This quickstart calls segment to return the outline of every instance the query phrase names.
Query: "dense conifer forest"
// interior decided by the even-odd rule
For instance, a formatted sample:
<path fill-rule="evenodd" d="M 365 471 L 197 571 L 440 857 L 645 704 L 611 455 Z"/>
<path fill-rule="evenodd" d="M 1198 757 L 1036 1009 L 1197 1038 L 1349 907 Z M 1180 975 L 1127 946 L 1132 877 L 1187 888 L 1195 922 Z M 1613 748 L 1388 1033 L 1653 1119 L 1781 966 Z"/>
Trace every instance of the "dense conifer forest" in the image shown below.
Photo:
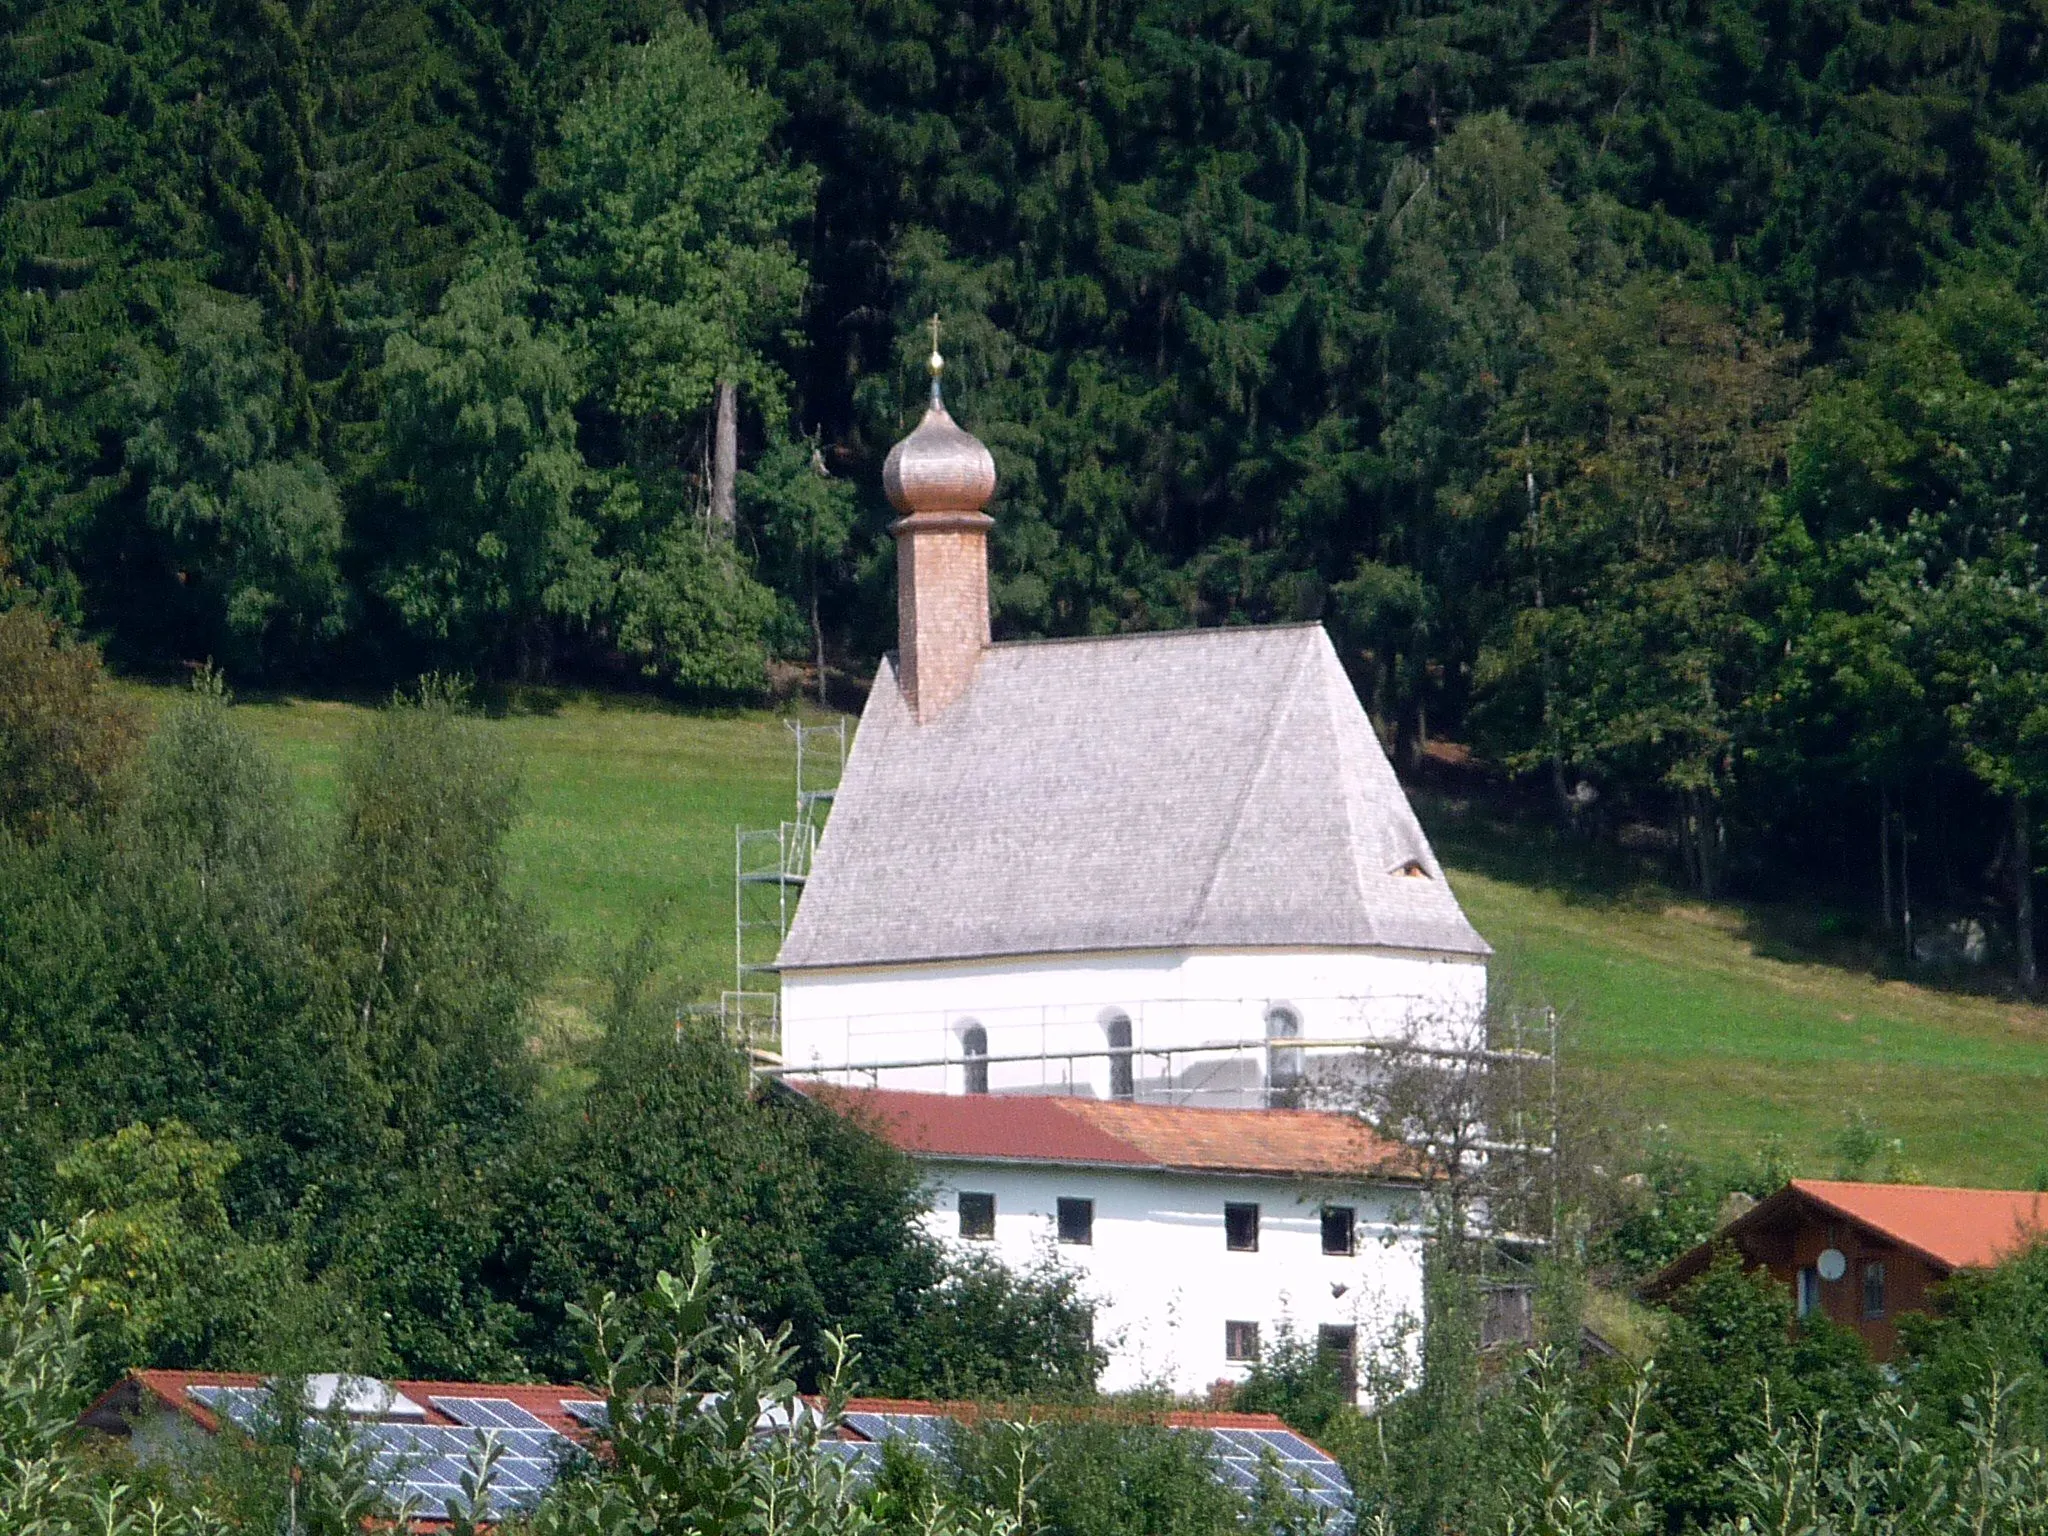
<path fill-rule="evenodd" d="M 891 638 L 891 560 L 878 462 L 919 407 L 926 317 L 943 316 L 952 403 L 998 456 L 996 624 L 1009 637 L 1317 617 L 1330 627 L 1389 741 L 1411 762 L 1436 738 L 1471 742 L 1589 834 L 1655 836 L 1704 892 L 1818 877 L 1850 890 L 1887 924 L 1973 917 L 2031 980 L 2027 881 L 2048 772 L 2048 612 L 2032 515 L 2048 465 L 2041 18 L 2013 2 L 1590 0 L 971 0 L 559 0 L 19 1 L 5 8 L 0 109 L 0 543 L 37 601 L 129 669 L 212 659 L 238 680 L 385 684 L 436 667 L 495 679 L 647 675 L 692 698 L 759 695 L 778 660 L 860 677 Z M 721 413 L 737 430 L 738 478 L 718 474 Z"/>

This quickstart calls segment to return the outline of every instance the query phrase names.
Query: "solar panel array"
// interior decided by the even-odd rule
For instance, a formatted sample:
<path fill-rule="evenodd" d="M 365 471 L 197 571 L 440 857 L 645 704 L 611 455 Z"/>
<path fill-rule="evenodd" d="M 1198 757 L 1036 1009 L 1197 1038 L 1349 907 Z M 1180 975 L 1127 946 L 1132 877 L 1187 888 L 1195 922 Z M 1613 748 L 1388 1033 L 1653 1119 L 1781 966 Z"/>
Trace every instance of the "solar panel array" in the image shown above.
<path fill-rule="evenodd" d="M 1285 1430 L 1243 1429 L 1210 1429 L 1212 1453 L 1220 1477 L 1227 1485 L 1249 1494 L 1260 1486 L 1262 1473 L 1277 1473 L 1290 1490 L 1318 1510 L 1339 1518 L 1348 1513 L 1352 1490 L 1339 1465 L 1314 1445 Z"/>
<path fill-rule="evenodd" d="M 1263 1477 L 1275 1475 L 1295 1495 L 1340 1525 L 1347 1519 L 1352 1491 L 1338 1463 L 1309 1442 L 1286 1430 L 1197 1428 L 1188 1431 L 1209 1436 L 1215 1473 L 1224 1484 L 1248 1495 L 1259 1489 Z M 859 1447 L 832 1447 L 864 1472 L 880 1467 L 880 1446 L 897 1441 L 916 1451 L 935 1453 L 943 1449 L 954 1423 L 941 1415 L 853 1412 L 845 1415 L 845 1426 L 873 1441 L 868 1458 L 849 1454 Z"/>
<path fill-rule="evenodd" d="M 369 1452 L 371 1473 L 395 1504 L 409 1505 L 416 1518 L 446 1519 L 468 1503 L 460 1481 L 481 1458 L 485 1437 L 490 1435 L 503 1450 L 492 1476 L 487 1500 L 496 1515 L 528 1511 L 537 1505 L 575 1445 L 518 1403 L 502 1398 L 431 1397 L 431 1406 L 459 1422 L 447 1425 L 371 1421 L 349 1425 L 353 1438 Z M 272 1421 L 267 1388 L 188 1387 L 193 1399 L 252 1433 L 261 1433 Z"/>
<path fill-rule="evenodd" d="M 445 1520 L 463 1500 L 460 1479 L 489 1433 L 503 1449 L 490 1494 L 499 1514 L 533 1509 L 575 1445 L 521 1405 L 506 1398 L 429 1397 L 432 1408 L 457 1421 L 455 1427 L 371 1421 L 355 1431 L 372 1452 L 374 1473 L 397 1502 L 411 1502 L 418 1517 Z M 1337 1525 L 1347 1524 L 1352 1491 L 1339 1465 L 1308 1441 L 1283 1429 L 1202 1428 L 1188 1431 L 1208 1435 L 1216 1475 L 1225 1485 L 1249 1495 L 1275 1474 L 1294 1493 Z M 934 1414 L 850 1412 L 844 1426 L 865 1439 L 821 1442 L 820 1451 L 845 1461 L 857 1475 L 871 1476 L 880 1469 L 884 1444 L 895 1442 L 924 1455 L 943 1452 L 956 1425 L 952 1419 Z M 254 1434 L 269 1422 L 269 1393 L 263 1388 L 189 1387 L 191 1397 Z M 570 1399 L 561 1405 L 566 1415 L 593 1429 L 603 1429 L 608 1421 L 603 1401 Z"/>

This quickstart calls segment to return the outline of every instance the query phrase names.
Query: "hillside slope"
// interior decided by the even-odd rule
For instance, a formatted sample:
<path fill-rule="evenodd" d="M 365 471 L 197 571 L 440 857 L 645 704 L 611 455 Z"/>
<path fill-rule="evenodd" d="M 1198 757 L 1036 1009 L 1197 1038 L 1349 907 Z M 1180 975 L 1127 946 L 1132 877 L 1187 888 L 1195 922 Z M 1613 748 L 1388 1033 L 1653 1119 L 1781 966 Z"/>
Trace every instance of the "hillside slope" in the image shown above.
<path fill-rule="evenodd" d="M 1827 1172 L 1825 1146 L 1854 1107 L 1906 1143 L 1910 1159 L 1930 1178 L 1969 1183 L 2030 1182 L 2048 1161 L 2048 1009 L 1878 979 L 1852 968 L 1799 957 L 1768 938 L 1768 914 L 1686 900 L 1635 880 L 1613 891 L 1543 876 L 1541 850 L 1507 846 L 1527 834 L 1426 795 L 1418 804 L 1469 914 L 1524 986 L 1564 1011 L 1574 1054 L 1613 1088 L 1617 1105 L 1702 1152 L 1745 1153 L 1762 1134 L 1780 1133 L 1804 1165 Z M 730 976 L 732 827 L 770 825 L 790 814 L 794 785 L 790 740 L 779 717 L 762 711 L 700 716 L 604 694 L 533 695 L 490 725 L 523 764 L 530 809 L 514 837 L 513 862 L 564 943 L 546 1015 L 573 1032 L 601 992 L 608 952 L 652 921 L 668 955 L 664 973 L 695 995 L 714 995 Z M 340 747 L 364 712 L 357 704 L 290 699 L 238 705 L 238 712 L 292 767 L 316 812 L 330 807 Z"/>

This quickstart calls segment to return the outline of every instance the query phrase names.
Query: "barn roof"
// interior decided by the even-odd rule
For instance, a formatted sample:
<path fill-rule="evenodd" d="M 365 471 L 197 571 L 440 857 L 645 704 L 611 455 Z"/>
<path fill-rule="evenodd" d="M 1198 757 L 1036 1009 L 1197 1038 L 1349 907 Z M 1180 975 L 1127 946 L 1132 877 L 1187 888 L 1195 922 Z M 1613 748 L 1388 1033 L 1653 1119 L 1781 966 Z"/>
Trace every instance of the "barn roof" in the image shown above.
<path fill-rule="evenodd" d="M 1326 635 L 1317 624 L 1001 644 L 985 649 L 968 692 L 938 717 L 919 726 L 904 704 L 891 659 L 876 678 L 803 901 L 780 955 L 781 969 L 1115 950 L 1256 947 L 1372 947 L 1476 957 L 1490 952 L 1462 913 Z"/>
<path fill-rule="evenodd" d="M 1675 1260 L 1644 1288 L 1649 1295 L 1666 1295 L 1707 1267 L 1716 1248 L 1727 1242 L 1740 1247 L 1743 1239 L 1816 1214 L 1849 1221 L 1890 1242 L 1920 1255 L 1939 1271 L 1992 1267 L 2048 1234 L 2048 1193 L 1908 1184 L 1796 1179 L 1724 1226 L 1715 1238 Z"/>
<path fill-rule="evenodd" d="M 971 1096 L 842 1087 L 793 1081 L 789 1085 L 855 1119 L 907 1154 L 945 1160 L 1067 1164 L 1157 1170 L 1321 1177 L 1413 1177 L 1413 1154 L 1351 1116 L 1332 1112 L 1276 1109 L 1235 1110 L 1096 1100 L 1071 1096 Z"/>

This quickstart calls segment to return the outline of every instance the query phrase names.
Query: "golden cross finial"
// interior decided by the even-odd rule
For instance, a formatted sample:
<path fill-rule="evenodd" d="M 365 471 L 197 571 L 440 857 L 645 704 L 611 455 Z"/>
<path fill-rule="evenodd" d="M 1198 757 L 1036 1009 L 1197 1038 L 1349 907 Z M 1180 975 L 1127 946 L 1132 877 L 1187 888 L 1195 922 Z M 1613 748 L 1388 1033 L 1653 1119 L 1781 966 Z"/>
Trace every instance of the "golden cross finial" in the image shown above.
<path fill-rule="evenodd" d="M 932 339 L 932 349 L 928 359 L 928 367 L 932 382 L 932 393 L 931 402 L 933 409 L 942 408 L 942 399 L 940 389 L 940 379 L 944 366 L 944 360 L 939 350 L 940 316 L 935 312 L 929 322 Z"/>

